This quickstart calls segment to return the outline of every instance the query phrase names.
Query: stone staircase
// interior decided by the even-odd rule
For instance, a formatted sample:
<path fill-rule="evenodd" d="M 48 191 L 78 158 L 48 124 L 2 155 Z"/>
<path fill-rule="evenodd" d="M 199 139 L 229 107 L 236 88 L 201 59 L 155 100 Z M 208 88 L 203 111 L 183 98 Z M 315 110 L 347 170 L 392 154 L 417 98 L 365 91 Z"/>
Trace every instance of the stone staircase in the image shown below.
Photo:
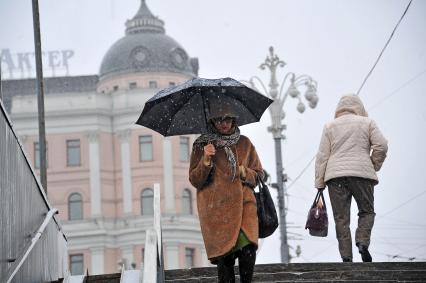
<path fill-rule="evenodd" d="M 381 263 L 306 263 L 284 264 L 261 264 L 255 266 L 255 272 L 253 282 L 346 282 L 426 282 L 426 262 L 385 262 Z M 197 268 L 185 270 L 170 270 L 166 271 L 166 282 L 175 282 L 184 283 L 202 282 L 204 283 L 217 282 L 216 269 L 214 268 Z M 237 267 L 234 272 L 238 274 Z"/>
<path fill-rule="evenodd" d="M 378 282 L 382 283 L 393 282 L 426 282 L 426 262 L 380 262 L 376 263 L 304 263 L 282 264 L 260 264 L 255 266 L 255 272 L 253 282 L 301 282 L 305 283 L 322 282 L 332 282 L 336 283 L 341 282 Z M 165 270 L 166 282 L 175 283 L 191 283 L 200 282 L 204 283 L 217 282 L 216 267 L 206 267 L 204 268 L 199 268 L 172 270 Z M 115 274 L 87 276 L 83 282 L 88 283 L 120 283 L 120 273 Z M 235 271 L 237 275 L 237 282 L 239 282 L 238 273 L 238 269 L 236 266 Z M 59 283 L 63 281 L 55 281 Z"/>

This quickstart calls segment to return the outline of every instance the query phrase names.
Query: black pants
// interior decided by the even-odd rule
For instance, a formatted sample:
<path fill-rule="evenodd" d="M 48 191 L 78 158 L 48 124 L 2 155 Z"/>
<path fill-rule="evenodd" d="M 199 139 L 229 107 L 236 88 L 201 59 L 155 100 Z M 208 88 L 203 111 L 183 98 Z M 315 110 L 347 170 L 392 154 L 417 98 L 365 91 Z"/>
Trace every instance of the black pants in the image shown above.
<path fill-rule="evenodd" d="M 217 267 L 218 273 L 219 283 L 231 283 L 235 282 L 235 276 L 234 271 L 235 259 L 238 258 L 239 265 L 240 283 L 250 283 L 252 280 L 254 268 L 256 257 L 256 246 L 251 244 L 244 247 L 240 250 L 223 257 L 218 260 Z"/>
<path fill-rule="evenodd" d="M 358 207 L 358 226 L 355 235 L 355 241 L 357 245 L 360 244 L 368 247 L 370 243 L 371 230 L 374 224 L 375 213 L 374 210 L 374 181 L 367 179 L 355 177 L 342 177 L 338 178 L 332 179 L 327 182 L 336 228 L 336 234 L 339 244 L 339 250 L 342 258 L 348 258 L 352 259 L 352 244 L 350 228 L 350 211 L 352 196 L 355 200 Z"/>

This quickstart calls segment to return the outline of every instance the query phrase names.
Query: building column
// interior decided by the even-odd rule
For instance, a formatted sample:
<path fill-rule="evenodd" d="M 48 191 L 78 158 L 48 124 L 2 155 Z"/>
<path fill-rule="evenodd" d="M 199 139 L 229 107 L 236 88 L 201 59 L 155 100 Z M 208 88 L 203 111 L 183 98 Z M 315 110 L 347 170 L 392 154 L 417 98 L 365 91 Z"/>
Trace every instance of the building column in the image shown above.
<path fill-rule="evenodd" d="M 210 261 L 209 262 L 205 247 L 203 245 L 200 247 L 201 253 L 201 261 L 202 267 L 204 267 L 211 266 Z"/>
<path fill-rule="evenodd" d="M 101 206 L 101 193 L 100 170 L 100 166 L 99 135 L 99 131 L 93 131 L 88 133 L 87 132 L 87 136 L 89 141 L 89 155 L 90 177 L 90 189 L 91 211 L 91 217 L 94 218 L 100 217 L 102 215 Z"/>
<path fill-rule="evenodd" d="M 105 251 L 103 247 L 96 247 L 90 249 L 91 253 L 91 275 L 96 275 L 103 274 L 105 273 L 104 268 L 104 263 Z"/>
<path fill-rule="evenodd" d="M 173 166 L 172 147 L 171 138 L 166 136 L 163 140 L 163 165 L 164 171 L 163 169 L 164 179 L 164 188 L 165 210 L 166 214 L 176 214 L 175 203 L 175 194 L 173 186 Z"/>
<path fill-rule="evenodd" d="M 122 264 L 124 264 L 125 269 L 131 269 L 132 265 L 132 263 L 135 263 L 134 256 L 134 249 L 133 245 L 127 245 L 121 248 L 122 256 L 121 255 L 122 260 Z"/>
<path fill-rule="evenodd" d="M 178 269 L 180 268 L 179 263 L 179 247 L 178 243 L 167 243 L 166 248 L 165 246 L 166 258 L 167 265 L 166 269 Z"/>
<path fill-rule="evenodd" d="M 26 135 L 19 135 L 18 139 L 23 147 L 25 148 L 23 149 L 26 149 L 24 145 L 25 145 L 27 140 L 28 140 L 28 136 Z M 28 148 L 27 152 L 32 152 L 33 150 L 33 148 L 29 147 Z"/>
<path fill-rule="evenodd" d="M 121 164 L 122 182 L 123 212 L 125 216 L 132 215 L 132 188 L 130 156 L 130 146 L 129 139 L 132 132 L 128 129 L 119 132 L 118 134 L 121 144 Z"/>

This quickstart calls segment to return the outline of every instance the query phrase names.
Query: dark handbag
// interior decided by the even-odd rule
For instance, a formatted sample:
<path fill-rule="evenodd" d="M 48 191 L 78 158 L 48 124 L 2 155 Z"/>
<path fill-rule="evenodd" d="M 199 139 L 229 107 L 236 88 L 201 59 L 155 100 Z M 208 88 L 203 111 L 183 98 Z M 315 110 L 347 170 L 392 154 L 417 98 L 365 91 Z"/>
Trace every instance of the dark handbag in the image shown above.
<path fill-rule="evenodd" d="M 259 226 L 259 238 L 265 238 L 271 235 L 277 229 L 278 225 L 278 219 L 274 203 L 271 196 L 268 188 L 260 176 L 257 176 L 257 181 L 259 189 L 259 192 L 255 192 L 256 201 L 257 205 L 257 211 Z"/>
<path fill-rule="evenodd" d="M 307 221 L 304 229 L 309 229 L 309 234 L 313 236 L 326 237 L 328 233 L 328 217 L 324 198 L 322 190 L 319 190 L 309 211 Z M 319 206 L 320 199 L 322 200 L 323 206 Z"/>

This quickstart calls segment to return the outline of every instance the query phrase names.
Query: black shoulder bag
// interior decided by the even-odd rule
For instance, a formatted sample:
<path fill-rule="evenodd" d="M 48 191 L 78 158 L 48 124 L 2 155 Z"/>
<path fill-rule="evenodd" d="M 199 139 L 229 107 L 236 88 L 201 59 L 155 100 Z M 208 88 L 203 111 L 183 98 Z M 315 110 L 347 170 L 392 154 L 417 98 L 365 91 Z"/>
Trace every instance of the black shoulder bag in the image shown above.
<path fill-rule="evenodd" d="M 270 194 L 269 190 L 267 186 L 259 175 L 257 177 L 257 181 L 259 189 L 259 192 L 255 192 L 256 201 L 257 205 L 257 210 L 259 226 L 259 238 L 265 238 L 271 235 L 275 231 L 278 226 L 278 219 L 274 203 Z"/>

